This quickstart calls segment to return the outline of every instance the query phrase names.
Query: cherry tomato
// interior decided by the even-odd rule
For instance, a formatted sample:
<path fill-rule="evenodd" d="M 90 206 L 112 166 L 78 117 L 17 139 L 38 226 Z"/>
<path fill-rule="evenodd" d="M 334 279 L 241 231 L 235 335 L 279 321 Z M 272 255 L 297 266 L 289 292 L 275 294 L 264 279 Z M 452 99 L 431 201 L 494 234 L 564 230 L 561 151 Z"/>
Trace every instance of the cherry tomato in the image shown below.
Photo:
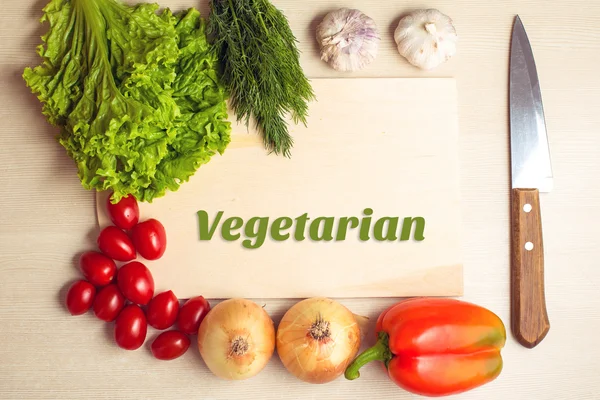
<path fill-rule="evenodd" d="M 108 198 L 107 203 L 107 208 L 108 214 L 113 224 L 119 228 L 125 230 L 131 229 L 133 227 L 139 222 L 139 207 L 136 198 L 132 195 L 128 196 L 123 198 L 115 204 L 112 203 L 110 195 Z"/>
<path fill-rule="evenodd" d="M 115 323 L 114 337 L 117 344 L 120 347 L 127 350 L 135 350 L 142 346 L 146 338 L 147 332 L 147 323 L 145 315 L 143 311 L 138 305 L 130 304 L 124 308 L 118 316 Z"/>
<path fill-rule="evenodd" d="M 93 310 L 96 317 L 107 322 L 111 322 L 115 320 L 125 305 L 125 298 L 115 283 L 113 283 L 100 289 L 94 302 Z"/>
<path fill-rule="evenodd" d="M 139 223 L 131 230 L 131 234 L 134 246 L 142 257 L 148 260 L 155 260 L 161 258 L 165 251 L 167 242 L 165 228 L 160 222 L 155 219 L 150 219 L 143 222 Z"/>
<path fill-rule="evenodd" d="M 190 334 L 197 334 L 200 324 L 210 309 L 210 306 L 207 300 L 202 296 L 197 296 L 186 301 L 181 307 L 178 314 L 177 321 L 179 328 L 183 333 Z"/>
<path fill-rule="evenodd" d="M 97 242 L 100 250 L 107 256 L 115 260 L 122 261 L 132 261 L 136 256 L 136 251 L 132 241 L 125 232 L 115 226 L 108 226 L 101 231 L 98 237 Z"/>
<path fill-rule="evenodd" d="M 152 298 L 154 294 L 154 281 L 150 272 L 146 266 L 140 262 L 136 261 L 133 261 L 122 266 L 117 273 L 117 283 L 119 288 L 127 300 L 140 305 L 146 305 Z"/>
<path fill-rule="evenodd" d="M 172 326 L 176 321 L 179 308 L 179 303 L 177 298 L 171 290 L 160 293 L 157 295 L 149 302 L 146 313 L 147 315 L 148 324 L 154 328 L 160 330 L 166 329 Z"/>
<path fill-rule="evenodd" d="M 83 280 L 78 280 L 71 285 L 67 293 L 66 300 L 66 305 L 71 315 L 81 315 L 87 312 L 92 306 L 96 293 L 96 288 L 90 282 Z"/>
<path fill-rule="evenodd" d="M 80 269 L 86 279 L 95 286 L 106 286 L 114 279 L 117 269 L 115 262 L 100 252 L 93 251 L 89 251 L 82 254 L 80 257 L 79 263 Z"/>
<path fill-rule="evenodd" d="M 151 345 L 151 351 L 155 358 L 162 360 L 173 360 L 183 355 L 188 349 L 191 342 L 188 336 L 181 332 L 176 330 L 172 330 L 166 331 L 158 335 Z"/>

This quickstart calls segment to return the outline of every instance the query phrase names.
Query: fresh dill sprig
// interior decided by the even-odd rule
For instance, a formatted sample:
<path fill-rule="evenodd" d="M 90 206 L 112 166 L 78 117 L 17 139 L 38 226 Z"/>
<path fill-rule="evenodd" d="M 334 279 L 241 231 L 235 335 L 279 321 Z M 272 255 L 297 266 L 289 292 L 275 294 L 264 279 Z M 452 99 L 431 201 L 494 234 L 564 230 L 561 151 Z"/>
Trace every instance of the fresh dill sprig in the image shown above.
<path fill-rule="evenodd" d="M 238 122 L 244 120 L 249 127 L 250 117 L 254 119 L 256 128 L 263 137 L 265 147 L 271 152 L 290 157 L 293 139 L 289 133 L 285 116 L 290 115 L 294 123 L 302 122 L 305 126 L 308 113 L 308 103 L 315 98 L 313 90 L 300 65 L 300 55 L 295 37 L 284 14 L 267 0 L 210 0 L 210 13 L 207 24 L 207 33 L 217 53 L 221 67 L 221 80 L 227 89 L 231 106 L 237 117 Z"/>

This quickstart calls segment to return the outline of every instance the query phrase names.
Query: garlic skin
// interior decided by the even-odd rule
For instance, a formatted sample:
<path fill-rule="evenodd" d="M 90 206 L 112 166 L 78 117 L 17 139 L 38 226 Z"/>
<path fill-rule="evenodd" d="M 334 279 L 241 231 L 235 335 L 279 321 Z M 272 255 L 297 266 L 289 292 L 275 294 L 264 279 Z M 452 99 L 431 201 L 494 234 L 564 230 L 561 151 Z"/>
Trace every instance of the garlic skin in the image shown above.
<path fill-rule="evenodd" d="M 425 9 L 416 11 L 402 18 L 399 23 L 394 33 L 394 39 L 397 45 L 399 53 L 404 57 L 413 65 L 424 70 L 429 70 L 433 69 L 449 60 L 455 55 L 458 38 L 456 31 L 451 19 L 446 15 L 435 9 Z"/>
<path fill-rule="evenodd" d="M 341 8 L 326 15 L 322 22 L 317 26 L 316 33 L 321 53 L 321 60 L 325 61 L 335 70 L 344 72 L 349 71 L 354 71 L 362 69 L 372 62 L 377 57 L 380 38 L 379 31 L 373 19 L 356 9 Z"/>

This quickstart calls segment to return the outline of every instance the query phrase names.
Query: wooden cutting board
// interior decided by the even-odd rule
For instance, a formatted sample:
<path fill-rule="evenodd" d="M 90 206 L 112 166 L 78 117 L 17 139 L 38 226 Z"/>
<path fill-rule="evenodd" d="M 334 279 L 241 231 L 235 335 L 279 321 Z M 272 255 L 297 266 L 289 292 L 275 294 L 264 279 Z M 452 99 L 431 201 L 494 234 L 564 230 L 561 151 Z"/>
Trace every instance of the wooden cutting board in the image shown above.
<path fill-rule="evenodd" d="M 298 298 L 314 296 L 346 297 L 461 296 L 463 290 L 459 194 L 456 86 L 454 79 L 316 79 L 312 81 L 317 98 L 311 105 L 307 127 L 290 125 L 295 142 L 291 158 L 266 154 L 259 135 L 235 123 L 232 142 L 223 156 L 216 156 L 176 192 L 141 206 L 142 219 L 154 217 L 164 223 L 168 236 L 167 251 L 161 260 L 145 262 L 153 273 L 157 291 L 172 289 L 180 299 L 200 295 L 210 298 L 246 297 L 251 298 Z M 200 214 L 206 216 L 208 229 L 221 210 L 222 216 L 210 240 L 200 240 Z M 102 228 L 109 223 L 104 208 L 107 193 L 97 193 L 98 222 Z M 243 247 L 244 239 L 256 247 L 255 230 L 262 224 L 267 230 L 263 244 L 254 248 Z M 227 223 L 243 226 L 222 238 L 222 223 L 230 217 L 240 217 Z M 305 213 L 305 231 L 298 228 Z M 346 234 L 338 231 L 340 225 L 347 227 Z"/>

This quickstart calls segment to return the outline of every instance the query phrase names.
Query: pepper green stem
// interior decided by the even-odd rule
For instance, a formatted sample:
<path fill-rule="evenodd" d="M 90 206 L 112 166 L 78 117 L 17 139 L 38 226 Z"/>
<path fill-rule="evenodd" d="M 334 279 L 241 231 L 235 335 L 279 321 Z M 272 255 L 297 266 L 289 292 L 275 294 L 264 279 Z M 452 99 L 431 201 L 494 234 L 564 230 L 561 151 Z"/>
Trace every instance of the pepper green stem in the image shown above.
<path fill-rule="evenodd" d="M 375 345 L 367 349 L 354 359 L 352 363 L 345 369 L 345 378 L 349 380 L 357 379 L 360 376 L 359 369 L 366 364 L 372 361 L 380 361 L 385 363 L 386 367 L 392 358 L 392 354 L 389 348 L 389 335 L 385 332 L 381 331 L 378 335 L 378 340 Z"/>

